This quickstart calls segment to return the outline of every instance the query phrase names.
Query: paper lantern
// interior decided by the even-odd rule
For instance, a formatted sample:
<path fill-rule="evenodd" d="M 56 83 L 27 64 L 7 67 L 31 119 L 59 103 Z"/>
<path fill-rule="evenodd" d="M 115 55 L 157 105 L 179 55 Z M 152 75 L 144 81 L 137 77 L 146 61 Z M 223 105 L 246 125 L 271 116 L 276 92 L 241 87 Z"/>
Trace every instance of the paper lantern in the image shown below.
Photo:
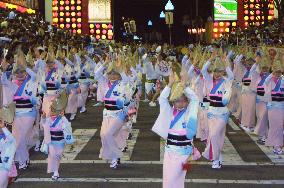
<path fill-rule="evenodd" d="M 102 39 L 105 40 L 106 39 L 106 35 L 102 35 Z"/>
<path fill-rule="evenodd" d="M 80 28 L 81 28 L 81 24 L 77 24 L 77 27 Z"/>
<path fill-rule="evenodd" d="M 102 33 L 105 34 L 108 32 L 105 30 L 103 30 Z"/>
<path fill-rule="evenodd" d="M 70 18 L 66 18 L 66 22 L 70 22 Z"/>
<path fill-rule="evenodd" d="M 76 13 L 75 12 L 71 12 L 71 16 L 74 17 L 76 16 Z"/>
<path fill-rule="evenodd" d="M 65 13 L 66 17 L 70 17 L 70 12 L 67 12 Z"/>
<path fill-rule="evenodd" d="M 113 35 L 113 31 L 112 30 L 108 30 L 108 35 Z"/>
<path fill-rule="evenodd" d="M 81 17 L 81 12 L 77 12 L 77 16 L 80 17 Z"/>
<path fill-rule="evenodd" d="M 64 5 L 64 1 L 60 1 L 60 5 Z"/>
<path fill-rule="evenodd" d="M 64 24 L 60 24 L 60 28 L 64 28 Z"/>
<path fill-rule="evenodd" d="M 73 23 L 72 26 L 72 28 L 76 28 L 76 24 Z"/>
<path fill-rule="evenodd" d="M 64 11 L 64 7 L 62 6 L 60 6 L 59 10 L 62 11 Z"/>
<path fill-rule="evenodd" d="M 77 32 L 79 34 L 81 34 L 82 30 L 80 29 L 78 29 Z"/>
<path fill-rule="evenodd" d="M 57 23 L 58 22 L 58 18 L 53 18 L 53 22 Z"/>
<path fill-rule="evenodd" d="M 64 16 L 64 12 L 60 12 L 59 14 L 61 18 L 62 17 Z"/>
<path fill-rule="evenodd" d="M 75 6 L 71 6 L 71 10 L 74 11 L 75 10 Z"/>
<path fill-rule="evenodd" d="M 94 28 L 94 24 L 90 24 L 90 28 L 93 29 Z"/>
<path fill-rule="evenodd" d="M 224 26 L 224 22 L 220 22 L 219 25 L 219 26 L 223 27 Z"/>
<path fill-rule="evenodd" d="M 96 31 L 96 34 L 100 34 L 101 32 L 98 28 Z"/>
<path fill-rule="evenodd" d="M 215 27 L 213 30 L 214 33 L 217 33 L 218 31 L 217 27 L 216 29 Z"/>
<path fill-rule="evenodd" d="M 79 12 L 81 10 L 81 6 L 77 6 L 76 10 L 77 9 Z"/>
<path fill-rule="evenodd" d="M 100 35 L 96 35 L 96 39 L 100 39 Z"/>
<path fill-rule="evenodd" d="M 70 4 L 70 1 L 65 1 L 65 4 L 68 5 Z"/>
<path fill-rule="evenodd" d="M 92 34 L 94 34 L 94 29 L 91 29 L 90 32 Z"/>
<path fill-rule="evenodd" d="M 77 22 L 79 22 L 80 23 L 82 19 L 81 18 L 77 18 Z"/>

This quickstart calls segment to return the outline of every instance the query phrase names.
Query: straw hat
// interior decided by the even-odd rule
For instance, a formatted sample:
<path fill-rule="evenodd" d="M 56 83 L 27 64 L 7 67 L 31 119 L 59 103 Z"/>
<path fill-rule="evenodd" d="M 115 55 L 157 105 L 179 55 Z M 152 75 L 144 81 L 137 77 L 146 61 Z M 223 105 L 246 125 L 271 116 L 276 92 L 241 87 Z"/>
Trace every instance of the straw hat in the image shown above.
<path fill-rule="evenodd" d="M 59 46 L 56 53 L 56 59 L 64 59 L 65 55 L 61 47 L 62 46 Z"/>
<path fill-rule="evenodd" d="M 25 60 L 26 58 L 27 65 L 30 67 L 32 67 L 34 63 L 33 57 L 32 54 L 31 49 L 30 49 L 27 54 Z"/>
<path fill-rule="evenodd" d="M 66 90 L 62 90 L 58 98 L 57 98 L 53 101 L 51 106 L 50 109 L 51 107 L 51 112 L 56 113 L 54 114 L 58 115 L 65 110 L 66 106 L 67 106 L 68 98 Z"/>
<path fill-rule="evenodd" d="M 284 59 L 284 54 L 280 52 L 279 51 L 277 57 L 273 63 L 272 67 L 272 71 L 284 71 L 283 63 L 282 63 Z"/>
<path fill-rule="evenodd" d="M 179 99 L 184 93 L 184 89 L 185 89 L 183 85 L 179 82 L 175 82 L 177 83 L 174 83 L 171 89 L 170 98 L 169 96 L 169 101 L 173 102 Z"/>
<path fill-rule="evenodd" d="M 12 70 L 13 74 L 15 74 L 20 72 L 24 72 L 26 69 L 26 59 L 24 54 L 22 50 L 19 48 L 18 50 L 17 48 L 16 58 L 15 62 L 16 60 L 16 62 L 13 67 L 13 72 Z"/>

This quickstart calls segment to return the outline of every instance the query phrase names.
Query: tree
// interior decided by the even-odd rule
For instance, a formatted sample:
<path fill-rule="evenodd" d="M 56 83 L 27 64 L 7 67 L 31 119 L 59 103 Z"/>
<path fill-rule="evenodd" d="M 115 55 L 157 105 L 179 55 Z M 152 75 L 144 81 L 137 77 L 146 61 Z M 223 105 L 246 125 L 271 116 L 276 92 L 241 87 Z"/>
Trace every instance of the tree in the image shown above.
<path fill-rule="evenodd" d="M 278 19 L 280 23 L 283 19 L 284 15 L 284 0 L 274 0 L 274 3 L 275 7 L 278 11 Z"/>

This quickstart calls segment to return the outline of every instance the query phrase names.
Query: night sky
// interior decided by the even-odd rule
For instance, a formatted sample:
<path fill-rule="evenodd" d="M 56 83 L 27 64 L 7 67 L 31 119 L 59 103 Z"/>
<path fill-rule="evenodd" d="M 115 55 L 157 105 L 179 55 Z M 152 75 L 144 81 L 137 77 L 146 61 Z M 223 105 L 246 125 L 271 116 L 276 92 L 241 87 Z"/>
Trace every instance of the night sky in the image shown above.
<path fill-rule="evenodd" d="M 114 6 L 115 18 L 116 26 L 120 21 L 122 16 L 130 18 L 135 18 L 136 22 L 138 33 L 142 33 L 151 30 L 156 30 L 162 33 L 167 37 L 167 28 L 165 24 L 165 21 L 159 18 L 160 13 L 164 8 L 168 0 L 114 0 Z M 196 0 L 171 0 L 175 7 L 174 14 L 174 25 L 173 30 L 174 36 L 174 40 L 178 41 L 182 41 L 182 38 L 186 37 L 186 27 L 182 25 L 182 19 L 184 15 L 188 15 L 190 19 L 196 19 L 196 3 L 195 5 Z M 198 0 L 199 4 L 199 16 L 206 20 L 208 16 L 212 15 L 212 0 Z M 147 25 L 148 20 L 151 20 L 153 23 L 153 27 L 149 28 Z"/>

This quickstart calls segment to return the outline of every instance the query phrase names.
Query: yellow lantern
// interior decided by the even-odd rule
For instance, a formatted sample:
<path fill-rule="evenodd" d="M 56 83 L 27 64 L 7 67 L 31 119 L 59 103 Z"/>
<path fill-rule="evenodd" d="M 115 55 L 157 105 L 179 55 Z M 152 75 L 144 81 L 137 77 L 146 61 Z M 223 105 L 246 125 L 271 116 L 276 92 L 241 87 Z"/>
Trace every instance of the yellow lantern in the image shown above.
<path fill-rule="evenodd" d="M 72 28 L 76 28 L 76 24 L 72 24 Z"/>
<path fill-rule="evenodd" d="M 113 31 L 112 30 L 108 30 L 108 35 L 113 35 Z"/>
<path fill-rule="evenodd" d="M 53 22 L 56 23 L 58 22 L 58 18 L 53 18 Z"/>
<path fill-rule="evenodd" d="M 66 18 L 66 22 L 70 22 L 70 18 Z"/>
<path fill-rule="evenodd" d="M 78 22 L 80 23 L 81 22 L 81 18 L 78 18 L 77 21 Z"/>
<path fill-rule="evenodd" d="M 78 29 L 77 32 L 79 34 L 81 34 L 82 30 L 81 32 L 81 29 Z"/>
<path fill-rule="evenodd" d="M 77 9 L 79 12 L 81 10 L 81 6 L 77 6 L 76 10 Z"/>
<path fill-rule="evenodd" d="M 64 12 L 60 12 L 59 14 L 62 18 L 64 16 Z"/>
<path fill-rule="evenodd" d="M 90 24 L 90 28 L 93 29 L 94 28 L 94 24 Z"/>
<path fill-rule="evenodd" d="M 218 31 L 217 27 L 216 29 L 215 27 L 213 30 L 214 33 L 217 33 Z"/>
<path fill-rule="evenodd" d="M 76 14 L 77 13 L 73 12 L 71 14 L 72 17 L 76 16 Z"/>
<path fill-rule="evenodd" d="M 64 24 L 60 24 L 60 28 L 64 28 Z"/>

